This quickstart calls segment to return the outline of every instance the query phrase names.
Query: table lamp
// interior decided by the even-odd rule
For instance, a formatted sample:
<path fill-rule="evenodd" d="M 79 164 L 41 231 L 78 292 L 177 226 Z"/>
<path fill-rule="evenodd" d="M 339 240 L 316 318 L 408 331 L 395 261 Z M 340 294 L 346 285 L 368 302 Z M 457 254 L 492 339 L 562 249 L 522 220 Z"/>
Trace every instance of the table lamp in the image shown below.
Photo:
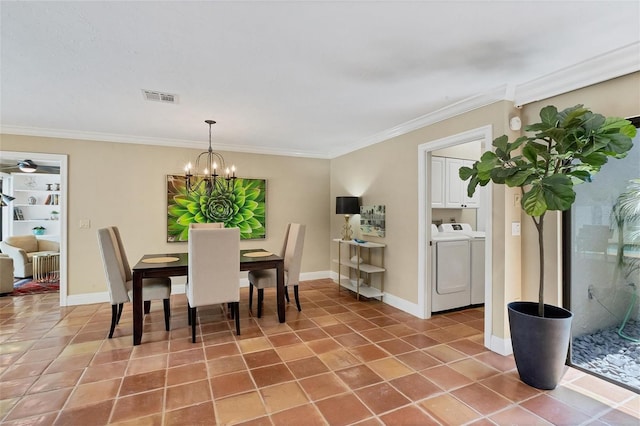
<path fill-rule="evenodd" d="M 352 239 L 352 232 L 351 227 L 349 223 L 349 219 L 350 215 L 360 213 L 358 197 L 348 196 L 341 196 L 336 198 L 336 214 L 343 214 L 345 217 L 345 223 L 342 229 L 342 240 L 347 241 Z"/>

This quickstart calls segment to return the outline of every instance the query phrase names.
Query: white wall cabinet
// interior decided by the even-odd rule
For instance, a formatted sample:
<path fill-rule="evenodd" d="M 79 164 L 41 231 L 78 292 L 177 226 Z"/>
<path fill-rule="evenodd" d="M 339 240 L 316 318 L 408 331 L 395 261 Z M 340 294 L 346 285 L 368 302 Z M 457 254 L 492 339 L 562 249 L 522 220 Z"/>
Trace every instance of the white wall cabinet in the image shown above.
<path fill-rule="evenodd" d="M 432 157 L 432 208 L 477 208 L 480 206 L 479 195 L 479 191 L 475 192 L 473 197 L 467 196 L 467 187 L 468 181 L 461 180 L 459 176 L 459 169 L 464 166 L 471 167 L 473 166 L 474 161 L 454 158 L 436 157 Z"/>
<path fill-rule="evenodd" d="M 445 175 L 445 157 L 437 157 L 433 156 L 431 163 L 431 179 L 432 185 L 431 198 L 432 208 L 446 208 L 445 201 L 446 182 Z"/>
<path fill-rule="evenodd" d="M 385 244 L 371 242 L 359 243 L 352 240 L 346 241 L 339 239 L 332 240 L 338 243 L 338 258 L 332 261 L 338 264 L 338 288 L 343 287 L 355 292 L 358 300 L 361 295 L 368 298 L 378 298 L 382 299 L 384 292 L 384 250 Z M 371 251 L 379 248 L 379 252 L 375 263 Z M 348 268 L 348 273 L 347 277 L 343 277 L 341 272 L 343 267 Z M 351 259 L 355 258 L 355 262 Z"/>
<path fill-rule="evenodd" d="M 9 220 L 9 235 L 21 235 L 32 234 L 35 227 L 45 227 L 42 237 L 48 239 L 59 240 L 60 234 L 60 205 L 61 201 L 60 180 L 60 174 L 43 174 L 11 173 L 11 193 L 15 200 L 10 204 L 13 210 Z"/>

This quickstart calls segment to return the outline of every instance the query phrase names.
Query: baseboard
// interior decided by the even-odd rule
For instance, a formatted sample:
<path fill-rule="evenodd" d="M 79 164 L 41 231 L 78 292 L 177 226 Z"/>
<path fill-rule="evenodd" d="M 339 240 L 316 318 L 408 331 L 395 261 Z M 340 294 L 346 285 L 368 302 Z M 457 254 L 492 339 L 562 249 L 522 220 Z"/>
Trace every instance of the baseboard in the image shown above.
<path fill-rule="evenodd" d="M 80 305 L 110 302 L 109 293 L 107 292 L 97 292 L 95 293 L 86 293 L 75 295 L 71 295 L 67 296 L 67 306 L 75 306 Z M 177 277 L 171 277 L 172 283 L 172 294 L 185 294 L 185 287 L 186 277 L 182 276 Z M 301 281 L 330 278 L 330 271 L 318 271 L 316 272 L 301 273 Z M 249 282 L 246 277 L 240 280 L 240 287 L 249 287 Z"/>
<path fill-rule="evenodd" d="M 512 355 L 513 351 L 512 350 L 511 339 L 500 338 L 492 334 L 489 339 L 489 348 L 490 350 L 504 356 Z"/>
<path fill-rule="evenodd" d="M 101 303 L 110 302 L 109 292 L 98 292 L 96 293 L 87 293 L 75 295 L 68 295 L 66 299 L 67 305 L 65 306 L 73 306 L 80 305 Z"/>

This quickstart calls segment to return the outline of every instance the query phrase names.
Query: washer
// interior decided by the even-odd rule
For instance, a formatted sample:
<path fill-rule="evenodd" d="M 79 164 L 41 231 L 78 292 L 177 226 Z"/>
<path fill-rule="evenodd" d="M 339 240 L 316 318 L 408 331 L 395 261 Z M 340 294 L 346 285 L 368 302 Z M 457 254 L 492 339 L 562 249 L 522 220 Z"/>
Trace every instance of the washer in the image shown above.
<path fill-rule="evenodd" d="M 469 236 L 471 239 L 470 243 L 471 247 L 471 305 L 484 305 L 485 281 L 485 232 L 481 231 L 473 231 L 471 225 L 467 223 L 447 223 L 440 225 L 439 230 L 442 232 L 447 232 L 460 233 Z"/>
<path fill-rule="evenodd" d="M 433 244 L 432 257 L 432 312 L 438 312 L 467 306 L 471 304 L 471 268 L 470 237 L 460 232 L 440 232 L 436 226 L 432 224 L 432 240 Z"/>

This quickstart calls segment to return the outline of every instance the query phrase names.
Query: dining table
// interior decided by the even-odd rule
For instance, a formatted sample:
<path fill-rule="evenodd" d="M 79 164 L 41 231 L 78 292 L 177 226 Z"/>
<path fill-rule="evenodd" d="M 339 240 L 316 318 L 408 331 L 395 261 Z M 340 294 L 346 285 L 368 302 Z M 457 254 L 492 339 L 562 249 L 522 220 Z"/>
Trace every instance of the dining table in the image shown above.
<path fill-rule="evenodd" d="M 188 253 L 169 253 L 167 254 L 145 254 L 132 269 L 133 277 L 132 289 L 133 317 L 133 345 L 140 345 L 142 338 L 144 317 L 142 292 L 143 282 L 145 278 L 188 276 Z M 240 249 L 240 271 L 245 271 L 269 269 L 276 269 L 277 281 L 276 293 L 278 318 L 280 323 L 285 322 L 285 297 L 284 274 L 284 258 L 261 248 L 257 249 Z"/>

